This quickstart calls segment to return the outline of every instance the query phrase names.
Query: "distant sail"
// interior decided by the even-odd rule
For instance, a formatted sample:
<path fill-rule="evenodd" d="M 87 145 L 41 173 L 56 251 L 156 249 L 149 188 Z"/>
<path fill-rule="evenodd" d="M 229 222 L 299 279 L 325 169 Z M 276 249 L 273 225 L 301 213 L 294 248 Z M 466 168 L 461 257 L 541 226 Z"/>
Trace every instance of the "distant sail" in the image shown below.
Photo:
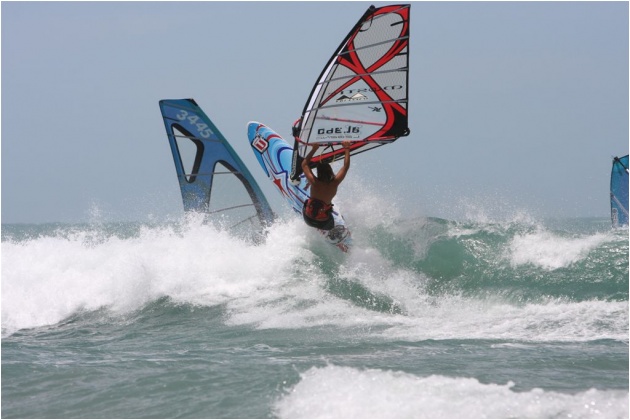
<path fill-rule="evenodd" d="M 179 182 L 185 211 L 194 211 L 216 216 L 235 226 L 250 222 L 262 227 L 274 221 L 274 214 L 262 192 L 247 168 L 227 141 L 193 99 L 181 99 L 179 100 L 161 100 L 159 103 L 174 161 Z"/>
<path fill-rule="evenodd" d="M 628 162 L 629 158 L 628 155 L 620 158 L 616 157 L 613 160 L 611 175 L 610 191 L 611 207 L 611 217 L 613 226 L 618 227 L 616 226 L 628 225 L 629 221 L 628 213 L 629 193 L 629 183 Z"/>
<path fill-rule="evenodd" d="M 302 158 L 308 153 L 308 145 L 324 143 L 327 147 L 320 147 L 312 162 L 329 162 L 343 156 L 342 141 L 352 141 L 351 155 L 394 141 L 398 138 L 409 134 L 407 109 L 408 95 L 410 4 L 377 7 L 371 6 L 348 34 L 324 68 L 307 101 L 301 117 L 294 125 L 293 133 L 296 140 L 294 148 Z M 294 155 L 294 180 L 299 166 Z"/>

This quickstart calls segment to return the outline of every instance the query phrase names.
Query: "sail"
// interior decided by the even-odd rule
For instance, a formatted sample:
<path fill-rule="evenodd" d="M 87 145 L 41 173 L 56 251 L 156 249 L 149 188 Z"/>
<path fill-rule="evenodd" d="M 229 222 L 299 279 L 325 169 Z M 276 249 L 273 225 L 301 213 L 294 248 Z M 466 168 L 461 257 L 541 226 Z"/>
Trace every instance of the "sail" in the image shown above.
<path fill-rule="evenodd" d="M 274 218 L 274 214 L 262 192 L 247 168 L 220 132 L 193 99 L 181 99 L 177 100 L 161 100 L 159 103 L 174 161 L 183 201 L 184 210 L 205 213 L 232 227 L 252 224 L 256 227 L 262 227 L 272 222 Z"/>
<path fill-rule="evenodd" d="M 330 162 L 343 156 L 342 141 L 352 141 L 351 155 L 394 141 L 398 138 L 409 134 L 407 113 L 408 93 L 410 4 L 369 8 L 339 46 L 323 70 L 309 97 L 300 119 L 294 124 L 293 133 L 296 140 L 294 148 L 301 158 L 309 151 L 308 145 L 324 143 L 327 147 L 320 147 L 311 162 Z M 294 179 L 299 166 L 294 155 Z"/>
<path fill-rule="evenodd" d="M 629 218 L 628 216 L 629 190 L 628 155 L 620 158 L 617 157 L 613 158 L 613 162 L 611 174 L 610 192 L 611 206 L 611 217 L 613 226 L 628 225 Z"/>

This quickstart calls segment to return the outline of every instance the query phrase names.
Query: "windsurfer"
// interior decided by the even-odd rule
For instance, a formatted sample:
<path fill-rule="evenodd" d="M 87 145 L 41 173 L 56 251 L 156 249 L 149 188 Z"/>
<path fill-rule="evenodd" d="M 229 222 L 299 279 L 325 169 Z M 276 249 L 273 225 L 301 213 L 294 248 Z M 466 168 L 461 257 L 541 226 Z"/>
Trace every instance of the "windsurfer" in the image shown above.
<path fill-rule="evenodd" d="M 317 176 L 314 175 L 310 166 L 311 159 L 320 146 L 317 143 L 313 145 L 311 150 L 302 163 L 302 170 L 310 185 L 310 198 L 305 201 L 302 213 L 305 221 L 307 225 L 323 230 L 331 230 L 334 226 L 334 221 L 332 215 L 333 206 L 332 201 L 337 192 L 339 184 L 344 180 L 350 165 L 350 148 L 351 142 L 345 140 L 342 144 L 344 148 L 344 163 L 342 168 L 335 174 L 329 163 L 318 163 L 316 166 L 317 172 Z"/>

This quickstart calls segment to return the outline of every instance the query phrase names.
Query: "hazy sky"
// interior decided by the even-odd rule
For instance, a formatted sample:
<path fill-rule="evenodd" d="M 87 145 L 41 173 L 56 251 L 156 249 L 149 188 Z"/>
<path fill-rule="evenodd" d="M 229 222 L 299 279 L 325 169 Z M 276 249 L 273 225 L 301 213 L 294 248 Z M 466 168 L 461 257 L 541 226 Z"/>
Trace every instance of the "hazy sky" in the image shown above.
<path fill-rule="evenodd" d="M 246 163 L 277 210 L 283 205 L 260 169 L 247 143 L 246 123 L 251 120 L 263 122 L 288 139 L 292 122 L 299 116 L 314 82 L 335 48 L 371 2 L 2 2 L 2 128 L 2 222 L 74 222 L 92 220 L 148 220 L 182 213 L 181 197 L 158 105 L 160 99 L 195 98 Z M 413 2 L 411 10 L 409 137 L 354 158 L 346 183 L 365 183 L 376 192 L 381 184 L 408 208 L 420 208 L 427 216 L 462 218 L 465 205 L 514 208 L 542 216 L 608 216 L 611 156 L 628 154 L 629 135 L 628 2 Z"/>

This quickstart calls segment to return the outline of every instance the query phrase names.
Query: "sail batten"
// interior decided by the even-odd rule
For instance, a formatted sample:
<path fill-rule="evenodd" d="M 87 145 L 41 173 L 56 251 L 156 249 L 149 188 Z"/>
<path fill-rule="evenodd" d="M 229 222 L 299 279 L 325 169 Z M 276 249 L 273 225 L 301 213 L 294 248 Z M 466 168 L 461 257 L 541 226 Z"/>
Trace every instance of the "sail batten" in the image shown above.
<path fill-rule="evenodd" d="M 346 122 L 360 123 L 365 124 L 380 125 L 380 123 L 360 120 L 344 119 L 340 118 L 322 117 L 317 117 L 320 119 L 332 120 Z"/>
<path fill-rule="evenodd" d="M 402 103 L 399 101 L 370 101 L 368 102 L 363 102 L 363 105 L 378 105 L 395 104 Z M 353 106 L 352 102 L 343 104 L 334 104 L 323 106 L 318 109 L 323 110 L 334 108 Z M 317 120 L 321 120 L 350 121 L 350 120 L 339 118 L 335 118 L 327 116 L 318 116 L 313 119 Z M 361 122 L 363 120 L 354 120 L 357 122 Z M 375 123 L 379 125 L 382 125 L 382 123 Z"/>
<path fill-rule="evenodd" d="M 375 43 L 354 48 L 355 49 L 349 49 L 345 51 L 341 54 L 340 55 L 348 54 L 350 53 L 359 51 L 368 48 L 370 48 L 393 42 L 393 41 L 402 40 L 408 40 L 410 36 L 402 36 L 404 37 L 399 37 L 386 40 Z M 401 54 L 408 54 L 405 52 L 403 53 L 398 53 Z"/>
<path fill-rule="evenodd" d="M 357 74 L 349 76 L 342 76 L 335 78 L 331 78 L 324 81 L 318 82 L 319 85 L 324 85 L 340 80 L 344 80 L 353 78 L 358 76 L 363 77 L 371 75 L 376 75 L 388 73 L 399 72 L 404 72 L 408 71 L 408 67 L 402 67 L 400 68 L 391 69 L 387 70 L 375 71 L 371 73 L 365 73 Z"/>

